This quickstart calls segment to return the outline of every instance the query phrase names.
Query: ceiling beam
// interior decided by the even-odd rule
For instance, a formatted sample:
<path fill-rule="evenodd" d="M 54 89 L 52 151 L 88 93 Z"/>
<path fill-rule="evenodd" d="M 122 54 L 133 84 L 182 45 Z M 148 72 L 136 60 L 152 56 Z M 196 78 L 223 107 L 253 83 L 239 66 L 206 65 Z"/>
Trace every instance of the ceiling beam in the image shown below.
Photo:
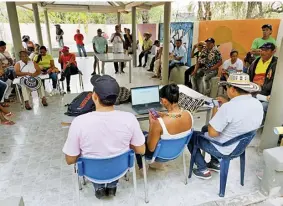
<path fill-rule="evenodd" d="M 152 3 L 151 8 L 159 6 L 164 5 L 165 2 L 158 2 L 154 3 L 156 2 L 150 2 Z"/>
<path fill-rule="evenodd" d="M 143 2 L 133 2 L 125 5 L 125 10 L 129 10 L 133 7 L 137 7 L 142 5 L 145 3 Z"/>
<path fill-rule="evenodd" d="M 50 11 L 54 11 L 71 12 L 78 12 L 83 11 L 88 12 L 107 13 L 115 13 L 119 11 L 120 10 L 124 9 L 123 7 L 119 6 L 113 7 L 113 6 L 95 5 L 97 6 L 79 5 L 74 5 L 56 4 L 52 5 L 48 4 L 48 5 L 41 7 L 47 9 Z"/>
<path fill-rule="evenodd" d="M 32 11 L 34 11 L 32 9 L 27 7 L 27 6 L 20 5 L 16 5 L 18 6 L 25 9 Z"/>

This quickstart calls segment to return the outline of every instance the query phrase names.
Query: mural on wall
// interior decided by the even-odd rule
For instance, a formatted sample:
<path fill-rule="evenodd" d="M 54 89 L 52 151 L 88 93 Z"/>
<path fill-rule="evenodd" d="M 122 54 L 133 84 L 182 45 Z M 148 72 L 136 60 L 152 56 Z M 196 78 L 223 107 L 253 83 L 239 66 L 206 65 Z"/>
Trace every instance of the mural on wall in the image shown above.
<path fill-rule="evenodd" d="M 157 26 L 157 24 L 138 24 L 137 27 L 137 41 L 138 39 L 141 46 L 143 42 L 143 34 L 146 32 L 148 32 L 152 34 L 151 39 L 153 42 L 158 39 Z"/>
<path fill-rule="evenodd" d="M 193 23 L 191 22 L 172 22 L 170 25 L 170 32 L 171 40 L 175 45 L 175 41 L 178 39 L 182 39 L 183 45 L 186 49 L 187 53 L 187 63 L 190 67 L 191 63 L 191 59 L 190 55 L 192 46 L 193 32 Z M 159 39 L 162 43 L 163 41 L 163 30 L 164 26 L 163 24 L 159 24 Z"/>
<path fill-rule="evenodd" d="M 243 60 L 246 54 L 250 50 L 253 40 L 256 38 L 262 37 L 262 32 L 261 27 L 265 24 L 271 24 L 273 27 L 272 37 L 276 39 L 280 22 L 280 19 L 259 19 L 257 20 L 235 20 L 207 21 L 203 21 L 199 22 L 199 36 L 198 40 L 202 41 L 210 37 L 214 38 L 216 42 L 216 45 L 220 45 L 219 48 L 223 58 L 223 61 L 230 58 L 229 54 L 232 49 L 235 49 L 239 51 L 239 57 Z"/>

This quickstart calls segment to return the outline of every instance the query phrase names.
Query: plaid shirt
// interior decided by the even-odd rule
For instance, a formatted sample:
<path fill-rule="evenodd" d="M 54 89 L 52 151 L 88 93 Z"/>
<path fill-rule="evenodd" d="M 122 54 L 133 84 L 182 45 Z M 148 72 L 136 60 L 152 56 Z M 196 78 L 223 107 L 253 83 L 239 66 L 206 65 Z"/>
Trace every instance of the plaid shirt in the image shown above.
<path fill-rule="evenodd" d="M 213 47 L 213 49 L 211 50 L 209 50 L 206 48 L 203 49 L 199 57 L 198 62 L 200 65 L 200 69 L 205 70 L 205 71 L 217 64 L 218 62 L 222 60 L 222 58 L 221 54 L 218 50 L 217 47 Z"/>

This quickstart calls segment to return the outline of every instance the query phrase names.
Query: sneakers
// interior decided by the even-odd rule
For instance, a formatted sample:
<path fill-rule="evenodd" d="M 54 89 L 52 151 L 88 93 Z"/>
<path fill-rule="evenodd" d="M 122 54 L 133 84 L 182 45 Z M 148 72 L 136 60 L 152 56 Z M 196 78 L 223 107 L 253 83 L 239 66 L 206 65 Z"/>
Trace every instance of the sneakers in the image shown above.
<path fill-rule="evenodd" d="M 109 196 L 115 196 L 116 195 L 117 187 L 113 187 L 115 188 L 106 188 L 106 195 Z"/>
<path fill-rule="evenodd" d="M 146 66 L 146 64 L 144 64 L 143 67 L 144 69 Z"/>
<path fill-rule="evenodd" d="M 71 92 L 70 87 L 69 85 L 67 88 L 67 92 Z"/>
<path fill-rule="evenodd" d="M 216 172 L 220 172 L 220 164 L 218 163 L 209 162 L 208 164 L 207 162 L 207 167 L 208 169 Z"/>
<path fill-rule="evenodd" d="M 211 174 L 209 170 L 208 169 L 204 171 L 201 171 L 197 169 L 193 169 L 193 174 L 197 177 L 201 179 L 210 179 L 211 178 Z"/>
<path fill-rule="evenodd" d="M 121 73 L 125 73 L 122 69 L 121 72 Z"/>
<path fill-rule="evenodd" d="M 142 65 L 140 64 L 136 67 L 142 67 Z"/>
<path fill-rule="evenodd" d="M 106 196 L 106 189 L 104 188 L 97 188 L 99 189 L 95 190 L 95 194 L 96 198 L 100 199 L 105 196 Z"/>
<path fill-rule="evenodd" d="M 92 75 L 96 75 L 96 74 L 95 70 L 91 75 L 94 76 Z"/>
<path fill-rule="evenodd" d="M 95 194 L 96 198 L 100 199 L 106 196 L 114 196 L 116 195 L 117 187 L 113 187 L 115 188 L 99 188 L 95 190 Z"/>

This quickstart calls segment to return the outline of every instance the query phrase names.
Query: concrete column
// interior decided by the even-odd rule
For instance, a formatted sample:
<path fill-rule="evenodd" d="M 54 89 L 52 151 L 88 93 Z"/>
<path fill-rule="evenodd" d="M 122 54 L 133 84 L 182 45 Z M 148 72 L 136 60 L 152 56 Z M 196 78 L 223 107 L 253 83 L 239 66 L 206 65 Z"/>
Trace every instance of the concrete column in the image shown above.
<path fill-rule="evenodd" d="M 272 89 L 271 96 L 266 117 L 263 131 L 261 136 L 260 149 L 265 149 L 272 148 L 277 146 L 278 139 L 278 135 L 274 135 L 273 128 L 276 127 L 281 126 L 283 123 L 283 95 L 282 91 L 283 67 L 283 59 L 280 57 L 283 57 L 283 38 L 281 38 L 280 45 L 280 49 L 278 57 L 279 57 L 277 63 L 275 75 L 274 77 Z"/>
<path fill-rule="evenodd" d="M 117 24 L 120 25 L 121 23 L 121 13 L 119 11 L 117 14 Z"/>
<path fill-rule="evenodd" d="M 37 3 L 32 3 L 32 7 L 34 16 L 34 20 L 36 29 L 38 44 L 43 45 L 43 41 L 41 29 L 39 14 L 38 9 Z"/>
<path fill-rule="evenodd" d="M 48 13 L 46 9 L 44 11 L 45 22 L 47 35 L 48 45 L 49 53 L 52 54 L 52 45 L 50 31 L 50 26 L 49 24 Z"/>
<path fill-rule="evenodd" d="M 137 39 L 136 23 L 136 7 L 132 7 L 132 35 L 133 41 L 132 45 L 133 55 L 133 66 L 136 67 L 137 65 L 137 43 L 136 45 Z"/>
<path fill-rule="evenodd" d="M 166 2 L 164 5 L 164 33 L 163 50 L 162 69 L 162 83 L 163 85 L 167 85 L 168 83 L 169 57 L 169 51 L 170 33 L 170 27 L 171 9 L 171 2 Z"/>
<path fill-rule="evenodd" d="M 6 2 L 7 11 L 8 15 L 9 23 L 12 37 L 14 50 L 15 54 L 16 60 L 19 60 L 19 53 L 22 49 L 22 45 L 20 29 L 19 24 L 18 17 L 17 13 L 16 6 L 15 2 Z"/>

